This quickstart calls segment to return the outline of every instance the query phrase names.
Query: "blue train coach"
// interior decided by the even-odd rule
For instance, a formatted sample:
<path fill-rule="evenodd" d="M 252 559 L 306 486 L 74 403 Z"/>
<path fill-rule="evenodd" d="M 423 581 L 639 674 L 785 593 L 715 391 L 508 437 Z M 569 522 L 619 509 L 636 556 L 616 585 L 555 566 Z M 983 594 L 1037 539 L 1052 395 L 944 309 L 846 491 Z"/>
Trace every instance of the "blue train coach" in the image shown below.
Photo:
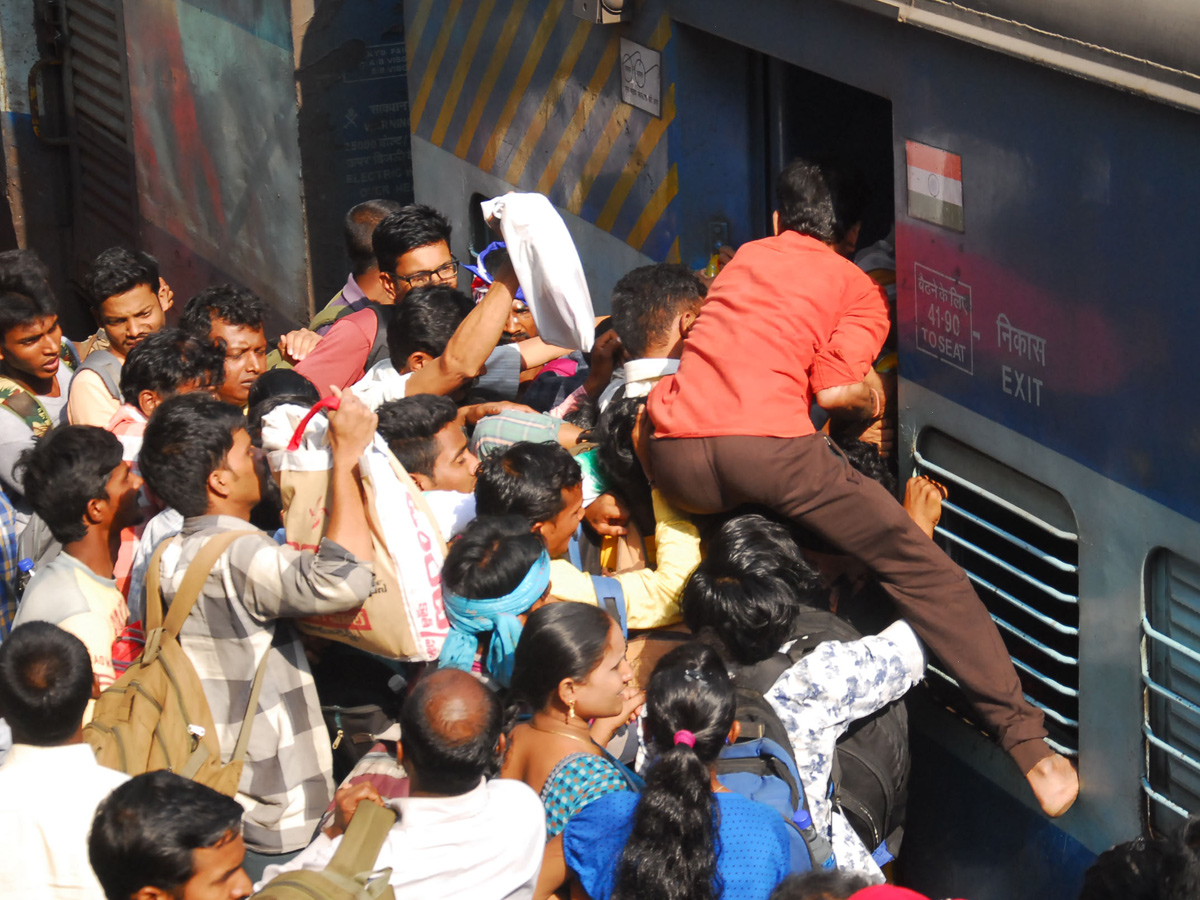
<path fill-rule="evenodd" d="M 966 568 L 1002 630 L 1029 697 L 1045 711 L 1054 744 L 1078 763 L 1083 789 L 1077 805 L 1059 821 L 1041 817 L 1019 774 L 973 723 L 950 682 L 936 673 L 912 701 L 915 780 L 899 877 L 933 896 L 1072 898 L 1094 854 L 1145 829 L 1168 830 L 1200 806 L 1200 405 L 1195 386 L 1200 305 L 1200 6 L 1190 0 L 959 0 L 485 0 L 408 0 L 405 11 L 415 195 L 457 216 L 459 252 L 484 239 L 472 200 L 512 188 L 545 192 L 562 210 L 579 244 L 600 309 L 615 278 L 636 263 L 667 258 L 702 267 L 719 241 L 737 244 L 766 233 L 772 174 L 795 155 L 834 156 L 855 165 L 872 189 L 859 246 L 896 231 L 902 468 L 930 473 L 952 491 L 938 534 L 947 551 Z"/>

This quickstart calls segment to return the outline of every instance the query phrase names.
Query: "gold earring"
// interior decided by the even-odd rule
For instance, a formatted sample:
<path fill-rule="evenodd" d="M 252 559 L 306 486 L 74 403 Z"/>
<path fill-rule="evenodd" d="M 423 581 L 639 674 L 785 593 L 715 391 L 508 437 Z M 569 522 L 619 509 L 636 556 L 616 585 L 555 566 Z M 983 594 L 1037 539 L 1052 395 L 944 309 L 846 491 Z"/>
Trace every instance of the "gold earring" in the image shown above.
<path fill-rule="evenodd" d="M 568 720 L 576 718 L 575 707 L 575 702 L 576 702 L 573 698 L 569 703 Z"/>

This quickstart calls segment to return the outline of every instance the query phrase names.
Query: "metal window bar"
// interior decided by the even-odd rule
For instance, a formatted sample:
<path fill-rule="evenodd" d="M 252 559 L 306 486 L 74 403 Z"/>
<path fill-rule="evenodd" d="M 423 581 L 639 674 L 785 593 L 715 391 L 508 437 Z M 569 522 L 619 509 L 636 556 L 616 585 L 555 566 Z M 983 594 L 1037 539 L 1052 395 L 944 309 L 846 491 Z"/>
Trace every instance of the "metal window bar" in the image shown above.
<path fill-rule="evenodd" d="M 960 476 L 925 459 L 919 451 L 914 450 L 914 459 L 919 469 L 930 471 L 996 504 L 1042 529 L 1060 539 L 1077 542 L 1078 534 L 1061 530 L 1033 514 Z"/>
<path fill-rule="evenodd" d="M 1078 755 L 1079 662 L 1077 533 L 1056 526 L 964 476 L 915 452 L 916 472 L 931 475 L 951 488 L 951 496 L 943 504 L 943 518 L 934 535 L 966 572 L 1004 637 L 1023 685 L 1026 699 L 1046 715 L 1050 746 L 1071 758 Z M 931 675 L 958 690 L 956 682 L 938 667 L 930 666 Z M 949 702 L 962 714 L 971 715 L 960 694 Z"/>
<path fill-rule="evenodd" d="M 953 512 L 1019 548 L 1033 554 L 1041 561 L 1061 571 L 1073 573 L 1078 571 L 1077 566 L 1060 560 L 988 521 L 974 515 L 947 499 L 942 504 L 944 509 Z"/>
<path fill-rule="evenodd" d="M 1024 698 L 1035 707 L 1043 711 L 1046 716 L 1055 720 L 1064 726 L 1078 728 L 1078 721 L 1064 717 L 1029 695 L 1025 693 Z M 1073 758 L 1078 758 L 1078 750 L 1058 743 L 1048 736 L 1045 740 L 1057 753 Z M 958 690 L 960 687 L 957 681 L 950 675 L 936 666 L 930 664 L 926 669 Z"/>
<path fill-rule="evenodd" d="M 969 579 L 979 587 L 983 588 L 1025 613 L 1036 619 L 1042 624 L 1064 635 L 1078 636 L 1078 628 L 1063 623 L 1043 614 L 987 580 L 972 573 L 968 573 Z"/>
<path fill-rule="evenodd" d="M 1145 770 L 1139 782 L 1147 799 L 1148 822 L 1156 831 L 1168 830 L 1191 813 L 1200 811 L 1200 565 L 1168 551 L 1160 551 L 1148 568 L 1150 576 L 1146 597 L 1146 611 L 1142 619 L 1142 678 L 1145 689 L 1145 718 L 1143 724 Z"/>
<path fill-rule="evenodd" d="M 1029 584 L 1029 585 L 1061 602 L 1078 604 L 1078 597 L 1058 591 L 1006 561 L 971 542 L 939 526 L 935 529 L 936 533 L 982 557 Z"/>

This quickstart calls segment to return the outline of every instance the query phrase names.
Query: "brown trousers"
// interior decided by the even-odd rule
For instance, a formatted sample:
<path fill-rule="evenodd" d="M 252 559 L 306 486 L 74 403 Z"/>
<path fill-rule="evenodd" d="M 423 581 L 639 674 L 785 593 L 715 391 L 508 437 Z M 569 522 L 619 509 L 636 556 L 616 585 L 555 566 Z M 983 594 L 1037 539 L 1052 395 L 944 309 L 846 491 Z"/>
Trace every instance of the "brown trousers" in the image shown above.
<path fill-rule="evenodd" d="M 744 436 L 651 440 L 650 461 L 655 484 L 677 507 L 696 514 L 728 511 L 744 504 L 760 504 L 793 520 L 859 560 L 873 571 L 908 623 L 957 680 L 989 730 L 1025 773 L 1052 752 L 1044 740 L 1043 714 L 1024 699 L 1013 664 L 996 627 L 965 575 L 914 523 L 899 503 L 874 481 L 858 473 L 823 434 L 788 439 Z"/>

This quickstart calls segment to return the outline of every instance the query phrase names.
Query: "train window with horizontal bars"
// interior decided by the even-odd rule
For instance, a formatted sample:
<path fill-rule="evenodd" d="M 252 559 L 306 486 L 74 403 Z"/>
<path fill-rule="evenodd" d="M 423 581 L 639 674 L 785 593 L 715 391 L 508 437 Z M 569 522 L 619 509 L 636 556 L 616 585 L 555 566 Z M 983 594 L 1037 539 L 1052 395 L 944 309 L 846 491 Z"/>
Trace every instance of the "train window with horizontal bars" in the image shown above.
<path fill-rule="evenodd" d="M 914 458 L 916 473 L 926 475 L 946 486 L 948 494 L 935 535 L 936 541 L 965 572 L 994 620 L 1012 658 L 1026 698 L 1043 712 L 1051 746 L 1066 756 L 1079 755 L 1079 693 L 1078 538 L 1074 514 L 1062 494 L 936 429 L 926 429 L 920 436 Z M 930 666 L 929 686 L 943 703 L 973 721 L 973 713 L 953 680 L 935 659 Z"/>
<path fill-rule="evenodd" d="M 1147 799 L 1148 822 L 1159 833 L 1171 830 L 1190 814 L 1200 812 L 1200 564 L 1169 551 L 1160 549 L 1150 557 L 1147 569 L 1146 609 L 1142 622 L 1142 670 L 1145 714 L 1143 726 L 1145 758 L 1142 786 Z"/>

